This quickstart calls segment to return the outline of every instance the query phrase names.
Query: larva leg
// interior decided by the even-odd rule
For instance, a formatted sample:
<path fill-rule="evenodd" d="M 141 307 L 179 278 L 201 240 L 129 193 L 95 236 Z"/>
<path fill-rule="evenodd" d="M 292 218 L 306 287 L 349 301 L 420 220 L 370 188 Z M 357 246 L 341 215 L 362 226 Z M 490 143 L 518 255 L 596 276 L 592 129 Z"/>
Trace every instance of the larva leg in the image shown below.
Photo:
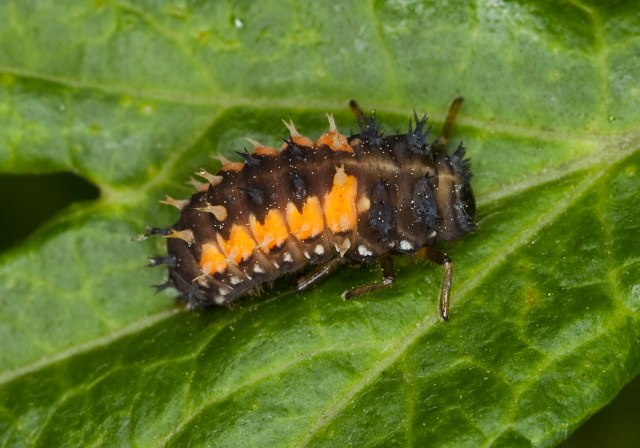
<path fill-rule="evenodd" d="M 442 284 L 439 305 L 439 313 L 441 321 L 447 321 L 449 318 L 449 312 L 450 292 L 452 283 L 453 269 L 453 264 L 451 259 L 445 254 L 437 250 L 426 246 L 424 254 L 426 258 L 439 264 L 444 267 L 444 275 Z"/>
<path fill-rule="evenodd" d="M 394 284 L 396 279 L 395 274 L 395 270 L 392 256 L 387 254 L 380 257 L 380 262 L 382 270 L 383 278 L 382 282 L 376 282 L 346 291 L 342 294 L 342 298 L 346 300 L 371 292 L 377 291 L 391 287 Z"/>
<path fill-rule="evenodd" d="M 442 130 L 440 134 L 436 140 L 432 143 L 432 147 L 435 152 L 443 151 L 448 141 L 450 135 L 451 129 L 455 121 L 463 101 L 463 97 L 458 97 L 450 104 L 446 119 Z"/>
<path fill-rule="evenodd" d="M 356 117 L 359 122 L 364 122 L 364 114 L 355 100 L 351 100 L 349 104 Z"/>
<path fill-rule="evenodd" d="M 303 291 L 314 285 L 335 270 L 337 267 L 345 262 L 345 258 L 334 258 L 329 261 L 318 268 L 301 277 L 296 281 L 295 290 L 299 292 Z"/>

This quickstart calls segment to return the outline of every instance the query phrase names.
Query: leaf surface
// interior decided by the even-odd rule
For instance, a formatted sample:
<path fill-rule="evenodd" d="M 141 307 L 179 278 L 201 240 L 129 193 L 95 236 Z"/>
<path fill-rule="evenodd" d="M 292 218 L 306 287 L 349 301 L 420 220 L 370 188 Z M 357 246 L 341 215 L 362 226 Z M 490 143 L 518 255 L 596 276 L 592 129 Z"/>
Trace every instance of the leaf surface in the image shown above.
<path fill-rule="evenodd" d="M 632 1 L 565 3 L 537 1 L 446 3 L 394 1 L 322 3 L 118 2 L 6 2 L 0 5 L 0 166 L 2 173 L 73 172 L 98 185 L 100 200 L 69 207 L 21 246 L 0 257 L 0 429 L 2 446 L 367 446 L 553 447 L 611 399 L 640 369 L 640 175 L 640 42 L 639 7 Z M 258 298 L 247 298 L 237 308 L 188 313 L 173 305 L 171 292 L 154 296 L 149 285 L 161 283 L 167 273 L 143 268 L 144 258 L 163 252 L 162 241 L 132 239 L 148 225 L 173 224 L 178 214 L 156 203 L 165 193 L 178 198 L 190 194 L 182 182 L 202 166 L 214 172 L 211 152 L 232 158 L 246 136 L 274 146 L 286 135 L 279 118 L 292 118 L 301 132 L 315 138 L 326 130 L 325 112 L 332 112 L 344 133 L 356 124 L 346 105 L 354 97 L 367 109 L 375 108 L 388 134 L 405 129 L 412 110 L 428 112 L 439 131 L 449 102 L 459 94 L 466 99 L 451 142 L 463 140 L 472 159 L 480 230 L 458 243 L 440 246 L 456 262 L 451 322 L 439 323 L 436 308 L 442 272 L 439 267 L 397 258 L 398 283 L 390 290 L 345 303 L 339 297 L 343 290 L 378 279 L 379 272 L 366 268 L 341 270 L 306 294 L 295 294 L 286 278 Z"/>

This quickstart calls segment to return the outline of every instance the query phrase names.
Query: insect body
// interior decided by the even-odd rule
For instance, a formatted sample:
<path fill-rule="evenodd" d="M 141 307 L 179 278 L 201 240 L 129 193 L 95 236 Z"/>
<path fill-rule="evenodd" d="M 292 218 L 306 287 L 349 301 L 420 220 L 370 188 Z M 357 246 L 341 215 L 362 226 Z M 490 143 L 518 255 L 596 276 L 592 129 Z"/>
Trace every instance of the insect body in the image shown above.
<path fill-rule="evenodd" d="M 384 280 L 347 291 L 341 296 L 346 299 L 391 286 L 395 280 L 392 256 L 420 254 L 444 266 L 445 273 L 440 300 L 440 318 L 447 321 L 449 296 L 453 266 L 449 258 L 433 248 L 439 241 L 455 241 L 474 229 L 475 204 L 469 182 L 471 175 L 462 145 L 450 156 L 443 152 L 446 136 L 461 102 L 459 98 L 452 105 L 443 135 L 433 143 L 426 141 L 431 128 L 425 128 L 426 118 L 416 119 L 415 130 L 410 119 L 408 134 L 383 136 L 373 115 L 367 118 L 353 102 L 361 132 L 348 138 L 339 133 L 331 116 L 329 130 L 315 143 L 297 132 L 292 123 L 288 124 L 290 137 L 280 150 L 265 147 L 254 141 L 255 151 L 240 153 L 245 163 L 225 163 L 215 176 L 203 170 L 199 174 L 207 180 L 190 199 L 179 201 L 169 198 L 165 202 L 181 209 L 180 219 L 173 227 L 150 231 L 167 237 L 168 255 L 151 259 L 151 265 L 168 264 L 170 281 L 164 285 L 176 287 L 192 306 L 226 305 L 284 273 L 301 271 L 307 264 L 321 264 L 319 268 L 298 280 L 296 290 L 305 290 L 342 263 L 370 263 L 380 259 Z"/>

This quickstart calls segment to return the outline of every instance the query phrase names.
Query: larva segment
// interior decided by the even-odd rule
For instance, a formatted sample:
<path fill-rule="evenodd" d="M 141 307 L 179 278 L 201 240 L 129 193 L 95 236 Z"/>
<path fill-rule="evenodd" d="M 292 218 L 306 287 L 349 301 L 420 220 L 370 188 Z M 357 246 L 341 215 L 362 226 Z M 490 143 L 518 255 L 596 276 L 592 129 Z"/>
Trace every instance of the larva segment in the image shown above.
<path fill-rule="evenodd" d="M 287 147 L 280 152 L 278 159 L 278 194 L 281 199 L 281 209 L 285 217 L 291 236 L 289 240 L 293 242 L 293 248 L 287 249 L 287 254 L 299 263 L 300 268 L 308 263 L 320 263 L 328 260 L 331 256 L 331 251 L 324 223 L 324 217 L 322 211 L 322 198 L 327 190 L 327 181 L 322 164 L 326 156 L 331 150 L 325 146 L 317 148 L 297 145 L 289 140 Z"/>
<path fill-rule="evenodd" d="M 350 143 L 354 149 L 358 162 L 358 166 L 368 168 L 358 170 L 358 189 L 356 206 L 357 212 L 357 226 L 355 242 L 352 249 L 348 255 L 350 259 L 361 262 L 371 262 L 383 254 L 392 250 L 394 246 L 397 180 L 399 168 L 391 154 L 391 150 L 385 145 L 378 147 L 374 147 L 357 137 L 351 137 Z"/>
<path fill-rule="evenodd" d="M 385 144 L 391 148 L 393 157 L 398 167 L 398 172 L 403 174 L 398 177 L 398 187 L 395 199 L 395 204 L 411 204 L 411 207 L 396 207 L 395 240 L 394 252 L 401 254 L 412 254 L 427 244 L 431 245 L 435 244 L 436 231 L 428 225 L 424 218 L 416 213 L 417 206 L 426 204 L 423 196 L 419 194 L 422 189 L 426 192 L 438 190 L 437 179 L 429 177 L 433 162 L 430 154 L 423 151 L 417 151 L 409 148 L 407 135 L 385 137 Z"/>

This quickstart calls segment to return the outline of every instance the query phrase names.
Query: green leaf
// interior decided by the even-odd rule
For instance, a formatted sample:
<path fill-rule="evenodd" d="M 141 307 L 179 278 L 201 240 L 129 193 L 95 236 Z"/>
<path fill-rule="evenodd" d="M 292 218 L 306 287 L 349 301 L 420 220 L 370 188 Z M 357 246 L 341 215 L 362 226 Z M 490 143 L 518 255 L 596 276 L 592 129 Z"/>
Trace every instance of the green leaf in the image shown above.
<path fill-rule="evenodd" d="M 0 443 L 4 446 L 435 446 L 504 447 L 554 446 L 611 399 L 640 369 L 640 150 L 640 28 L 637 1 L 555 3 L 542 0 L 455 2 L 406 1 L 344 2 L 86 2 L 0 2 L 0 171 L 6 173 L 74 172 L 98 186 L 101 199 L 66 209 L 24 244 L 2 255 L 0 264 Z M 166 225 L 175 222 L 178 213 L 156 203 L 166 193 L 178 198 L 189 194 L 183 183 L 198 168 L 216 169 L 208 154 L 233 156 L 245 135 L 274 146 L 286 135 L 279 118 L 292 118 L 300 131 L 315 138 L 326 130 L 325 112 L 333 112 L 343 133 L 356 124 L 346 105 L 354 97 L 367 109 L 376 108 L 388 133 L 404 128 L 413 109 L 429 112 L 439 130 L 449 101 L 460 94 L 466 98 L 452 140 L 464 140 L 472 160 L 480 230 L 460 242 L 441 246 L 456 262 L 451 322 L 438 322 L 436 306 L 442 272 L 439 267 L 398 257 L 398 282 L 391 290 L 344 303 L 341 291 L 380 278 L 376 270 L 344 268 L 307 294 L 295 294 L 286 278 L 258 298 L 246 298 L 237 308 L 188 313 L 173 305 L 171 292 L 154 295 L 149 285 L 162 282 L 165 272 L 143 268 L 145 257 L 163 252 L 162 241 L 133 239 L 147 224 Z"/>

